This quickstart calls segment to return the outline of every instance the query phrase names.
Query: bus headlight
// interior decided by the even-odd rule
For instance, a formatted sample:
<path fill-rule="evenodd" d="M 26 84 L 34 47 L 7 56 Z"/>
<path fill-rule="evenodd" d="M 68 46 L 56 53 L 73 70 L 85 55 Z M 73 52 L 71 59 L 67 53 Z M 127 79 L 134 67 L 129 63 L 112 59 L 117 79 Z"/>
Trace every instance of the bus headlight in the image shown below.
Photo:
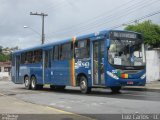
<path fill-rule="evenodd" d="M 117 80 L 119 79 L 115 74 L 108 71 L 107 70 L 107 74 L 111 77 Z"/>
<path fill-rule="evenodd" d="M 144 79 L 146 76 L 146 74 L 144 74 L 139 78 Z"/>

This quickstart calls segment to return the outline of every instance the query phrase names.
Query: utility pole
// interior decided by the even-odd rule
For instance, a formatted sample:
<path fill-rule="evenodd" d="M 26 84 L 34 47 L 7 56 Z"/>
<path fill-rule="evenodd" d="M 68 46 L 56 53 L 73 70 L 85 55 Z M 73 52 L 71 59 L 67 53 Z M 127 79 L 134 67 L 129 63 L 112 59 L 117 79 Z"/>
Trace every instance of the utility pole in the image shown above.
<path fill-rule="evenodd" d="M 44 17 L 47 16 L 48 16 L 48 14 L 42 13 L 36 13 L 38 12 L 34 13 L 30 12 L 30 15 L 37 15 L 42 17 L 42 36 L 41 41 L 42 39 L 42 43 L 43 45 L 45 40 L 44 27 Z"/>

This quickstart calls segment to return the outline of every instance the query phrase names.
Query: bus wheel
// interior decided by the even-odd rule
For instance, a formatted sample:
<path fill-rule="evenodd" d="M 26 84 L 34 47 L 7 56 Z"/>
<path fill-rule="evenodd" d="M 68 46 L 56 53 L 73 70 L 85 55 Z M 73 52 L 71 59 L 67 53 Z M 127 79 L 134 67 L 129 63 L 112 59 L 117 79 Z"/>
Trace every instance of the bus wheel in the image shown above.
<path fill-rule="evenodd" d="M 115 86 L 117 87 L 110 87 L 112 91 L 112 93 L 121 93 L 119 92 L 121 88 L 120 86 Z"/>
<path fill-rule="evenodd" d="M 38 87 L 36 77 L 32 76 L 31 79 L 31 88 L 34 90 L 38 89 Z"/>
<path fill-rule="evenodd" d="M 83 76 L 81 76 L 80 79 L 80 89 L 82 93 L 86 94 L 91 92 L 91 88 L 89 87 L 88 86 L 87 78 Z"/>
<path fill-rule="evenodd" d="M 24 79 L 25 88 L 29 90 L 30 88 L 31 90 L 31 85 L 30 80 L 28 76 L 27 75 Z"/>

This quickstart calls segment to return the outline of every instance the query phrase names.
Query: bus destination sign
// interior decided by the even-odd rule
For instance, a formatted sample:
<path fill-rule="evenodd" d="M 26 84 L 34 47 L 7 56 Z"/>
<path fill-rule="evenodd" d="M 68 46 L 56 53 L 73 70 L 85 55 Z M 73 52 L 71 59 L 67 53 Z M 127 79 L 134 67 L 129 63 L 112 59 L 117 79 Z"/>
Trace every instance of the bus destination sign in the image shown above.
<path fill-rule="evenodd" d="M 121 38 L 124 39 L 135 39 L 139 38 L 139 35 L 135 33 L 125 32 L 121 32 L 113 31 L 115 32 L 110 32 L 110 38 L 113 39 Z"/>

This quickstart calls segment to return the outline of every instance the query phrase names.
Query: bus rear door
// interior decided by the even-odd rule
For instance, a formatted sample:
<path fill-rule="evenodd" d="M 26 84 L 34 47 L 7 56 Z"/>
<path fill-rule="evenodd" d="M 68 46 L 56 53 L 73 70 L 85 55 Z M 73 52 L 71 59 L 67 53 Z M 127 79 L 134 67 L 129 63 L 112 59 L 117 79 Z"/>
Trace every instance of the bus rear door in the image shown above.
<path fill-rule="evenodd" d="M 20 83 L 24 82 L 20 80 L 20 55 L 15 55 L 15 62 L 16 60 L 15 65 L 15 83 Z"/>
<path fill-rule="evenodd" d="M 50 50 L 44 50 L 43 53 L 43 58 L 44 56 L 43 61 L 44 59 L 43 66 L 43 83 L 46 84 L 50 84 L 51 82 L 51 57 L 52 49 L 48 49 Z"/>

